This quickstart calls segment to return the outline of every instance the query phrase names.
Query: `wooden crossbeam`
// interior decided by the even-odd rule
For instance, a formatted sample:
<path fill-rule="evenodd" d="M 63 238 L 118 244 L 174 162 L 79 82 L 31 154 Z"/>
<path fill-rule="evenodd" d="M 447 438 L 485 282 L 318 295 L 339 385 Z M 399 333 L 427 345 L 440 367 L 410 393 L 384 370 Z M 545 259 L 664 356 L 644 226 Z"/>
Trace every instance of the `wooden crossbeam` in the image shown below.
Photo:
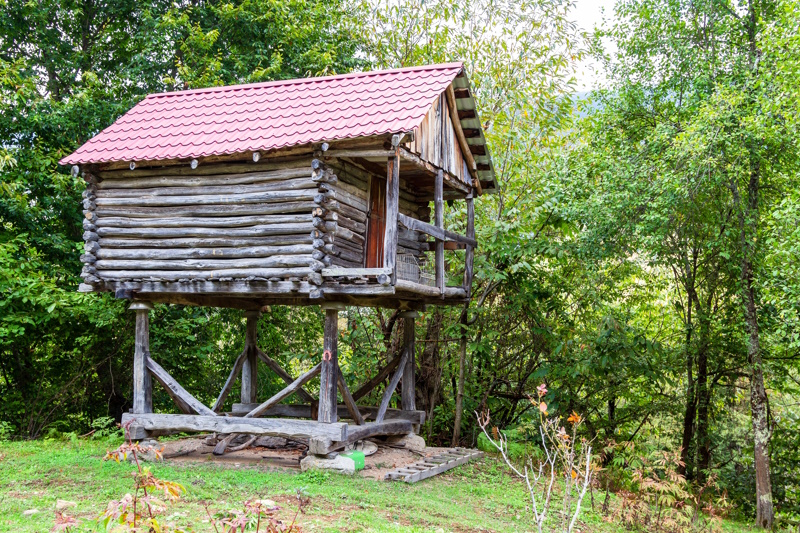
<path fill-rule="evenodd" d="M 463 243 L 471 246 L 477 249 L 477 242 L 474 238 L 470 238 L 421 221 L 400 213 L 398 216 L 399 223 L 408 229 L 425 233 L 437 239 L 445 241 L 453 241 Z"/>
<path fill-rule="evenodd" d="M 185 412 L 187 411 L 196 413 L 200 415 L 212 416 L 216 416 L 216 413 L 194 397 L 187 391 L 162 367 L 151 358 L 147 357 L 146 363 L 147 369 L 152 375 L 166 390 L 175 403 Z"/>
<path fill-rule="evenodd" d="M 265 354 L 260 350 L 258 350 L 258 357 L 275 373 L 288 384 L 291 384 L 295 379 L 287 372 L 274 360 Z M 301 387 L 296 392 L 297 395 L 305 401 L 310 402 L 315 401 L 314 397 Z"/>
<path fill-rule="evenodd" d="M 299 377 L 285 388 L 266 401 L 245 415 L 245 418 L 252 418 L 257 417 L 295 392 L 314 377 L 321 372 L 322 363 L 318 363 L 315 367 Z"/>
<path fill-rule="evenodd" d="M 307 404 L 278 404 L 269 409 L 260 416 L 265 417 L 311 418 L 316 414 L 316 406 Z M 384 421 L 399 419 L 404 420 L 420 426 L 425 420 L 425 412 L 418 410 L 410 411 L 388 408 L 385 415 Z M 232 411 L 233 416 L 244 416 L 260 404 L 248 404 L 234 403 Z M 374 419 L 379 407 L 373 406 L 357 405 L 358 410 L 366 422 Z M 349 419 L 350 413 L 345 405 L 341 404 L 337 406 L 338 419 Z"/>
<path fill-rule="evenodd" d="M 247 347 L 245 349 L 237 358 L 226 382 L 212 408 L 215 413 L 219 413 L 220 410 L 230 392 L 233 385 L 241 370 L 249 351 Z"/>
<path fill-rule="evenodd" d="M 396 368 L 400 361 L 401 356 L 396 356 L 384 367 L 380 371 L 377 375 L 366 382 L 360 387 L 356 391 L 353 395 L 354 400 L 357 401 L 364 397 L 370 392 L 379 384 L 384 381 L 389 374 Z"/>
<path fill-rule="evenodd" d="M 398 368 L 395 371 L 384 393 L 380 406 L 376 415 L 375 422 L 379 423 L 383 422 L 387 410 L 392 396 L 403 374 L 408 358 L 408 352 L 405 351 L 400 359 Z"/>
<path fill-rule="evenodd" d="M 348 426 L 345 437 L 340 440 L 327 438 L 322 436 L 315 436 L 309 440 L 309 453 L 318 454 L 323 455 L 342 448 L 348 445 L 367 438 L 375 436 L 405 435 L 413 432 L 412 423 L 406 420 L 388 420 L 390 421 L 368 423 L 361 426 Z"/>
<path fill-rule="evenodd" d="M 356 423 L 358 425 L 364 425 L 364 419 L 359 410 L 357 405 L 350 392 L 340 368 L 338 370 L 338 385 L 349 414 Z"/>

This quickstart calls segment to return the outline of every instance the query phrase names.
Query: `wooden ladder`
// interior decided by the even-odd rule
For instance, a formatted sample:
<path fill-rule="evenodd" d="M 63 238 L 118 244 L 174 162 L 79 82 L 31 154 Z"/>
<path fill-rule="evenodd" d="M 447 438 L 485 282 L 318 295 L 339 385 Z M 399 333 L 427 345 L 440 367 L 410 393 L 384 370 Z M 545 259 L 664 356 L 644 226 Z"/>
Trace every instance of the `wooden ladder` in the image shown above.
<path fill-rule="evenodd" d="M 452 448 L 443 453 L 432 457 L 426 458 L 422 461 L 409 465 L 403 466 L 385 474 L 384 480 L 391 481 L 403 481 L 407 483 L 414 483 L 447 471 L 483 456 L 483 452 L 476 450 L 464 448 Z"/>

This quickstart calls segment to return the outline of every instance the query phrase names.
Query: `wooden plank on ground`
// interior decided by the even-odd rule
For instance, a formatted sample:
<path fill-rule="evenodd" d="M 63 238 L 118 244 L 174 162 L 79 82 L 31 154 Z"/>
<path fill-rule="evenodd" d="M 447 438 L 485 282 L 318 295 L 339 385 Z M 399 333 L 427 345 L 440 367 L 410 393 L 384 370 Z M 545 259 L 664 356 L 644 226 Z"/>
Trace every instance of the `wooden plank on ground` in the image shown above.
<path fill-rule="evenodd" d="M 465 464 L 471 460 L 479 458 L 483 456 L 483 452 L 476 450 L 461 448 L 453 448 L 444 453 L 410 465 L 405 465 L 387 473 L 383 479 L 392 481 L 396 480 L 408 483 L 414 483 L 434 476 L 452 469 L 458 466 Z"/>

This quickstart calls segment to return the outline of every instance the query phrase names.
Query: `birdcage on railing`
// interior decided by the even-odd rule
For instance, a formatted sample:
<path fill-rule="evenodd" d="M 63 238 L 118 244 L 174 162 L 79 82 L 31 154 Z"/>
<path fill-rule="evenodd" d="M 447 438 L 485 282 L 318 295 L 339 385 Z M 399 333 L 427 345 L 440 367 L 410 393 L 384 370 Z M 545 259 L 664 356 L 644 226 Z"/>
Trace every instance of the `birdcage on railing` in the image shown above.
<path fill-rule="evenodd" d="M 420 261 L 417 257 L 412 254 L 398 254 L 396 263 L 397 269 L 397 278 L 403 280 L 430 286 L 435 286 L 435 275 L 433 271 L 433 266 L 426 261 Z"/>

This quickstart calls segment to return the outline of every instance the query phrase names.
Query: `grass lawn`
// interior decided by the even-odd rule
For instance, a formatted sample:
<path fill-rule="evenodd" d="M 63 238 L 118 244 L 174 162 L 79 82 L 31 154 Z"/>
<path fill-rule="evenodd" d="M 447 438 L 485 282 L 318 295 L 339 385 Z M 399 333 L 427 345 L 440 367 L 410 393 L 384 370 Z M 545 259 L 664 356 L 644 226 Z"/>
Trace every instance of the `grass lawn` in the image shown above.
<path fill-rule="evenodd" d="M 316 472 L 274 471 L 256 468 L 234 468 L 217 464 L 151 464 L 152 472 L 160 478 L 181 483 L 187 490 L 181 501 L 170 504 L 166 514 L 176 526 L 191 526 L 198 532 L 214 531 L 207 521 L 206 504 L 213 511 L 237 508 L 247 499 L 272 499 L 282 507 L 281 518 L 290 521 L 297 508 L 295 504 L 297 489 L 304 490 L 312 501 L 298 521 L 305 531 L 443 532 L 518 532 L 536 531 L 528 507 L 528 497 L 520 482 L 510 477 L 503 466 L 491 457 L 416 484 L 393 483 Z M 107 448 L 115 448 L 117 442 L 72 441 L 0 442 L 0 532 L 48 532 L 54 523 L 54 507 L 58 499 L 74 501 L 78 506 L 66 511 L 82 520 L 80 531 L 103 531 L 102 526 L 93 522 L 109 501 L 131 492 L 133 465 L 101 460 Z M 593 512 L 587 495 L 580 531 L 606 533 L 625 530 Z M 751 528 L 726 520 L 721 527 L 727 533 L 748 533 Z M 27 515 L 23 513 L 34 509 L 40 512 Z"/>

